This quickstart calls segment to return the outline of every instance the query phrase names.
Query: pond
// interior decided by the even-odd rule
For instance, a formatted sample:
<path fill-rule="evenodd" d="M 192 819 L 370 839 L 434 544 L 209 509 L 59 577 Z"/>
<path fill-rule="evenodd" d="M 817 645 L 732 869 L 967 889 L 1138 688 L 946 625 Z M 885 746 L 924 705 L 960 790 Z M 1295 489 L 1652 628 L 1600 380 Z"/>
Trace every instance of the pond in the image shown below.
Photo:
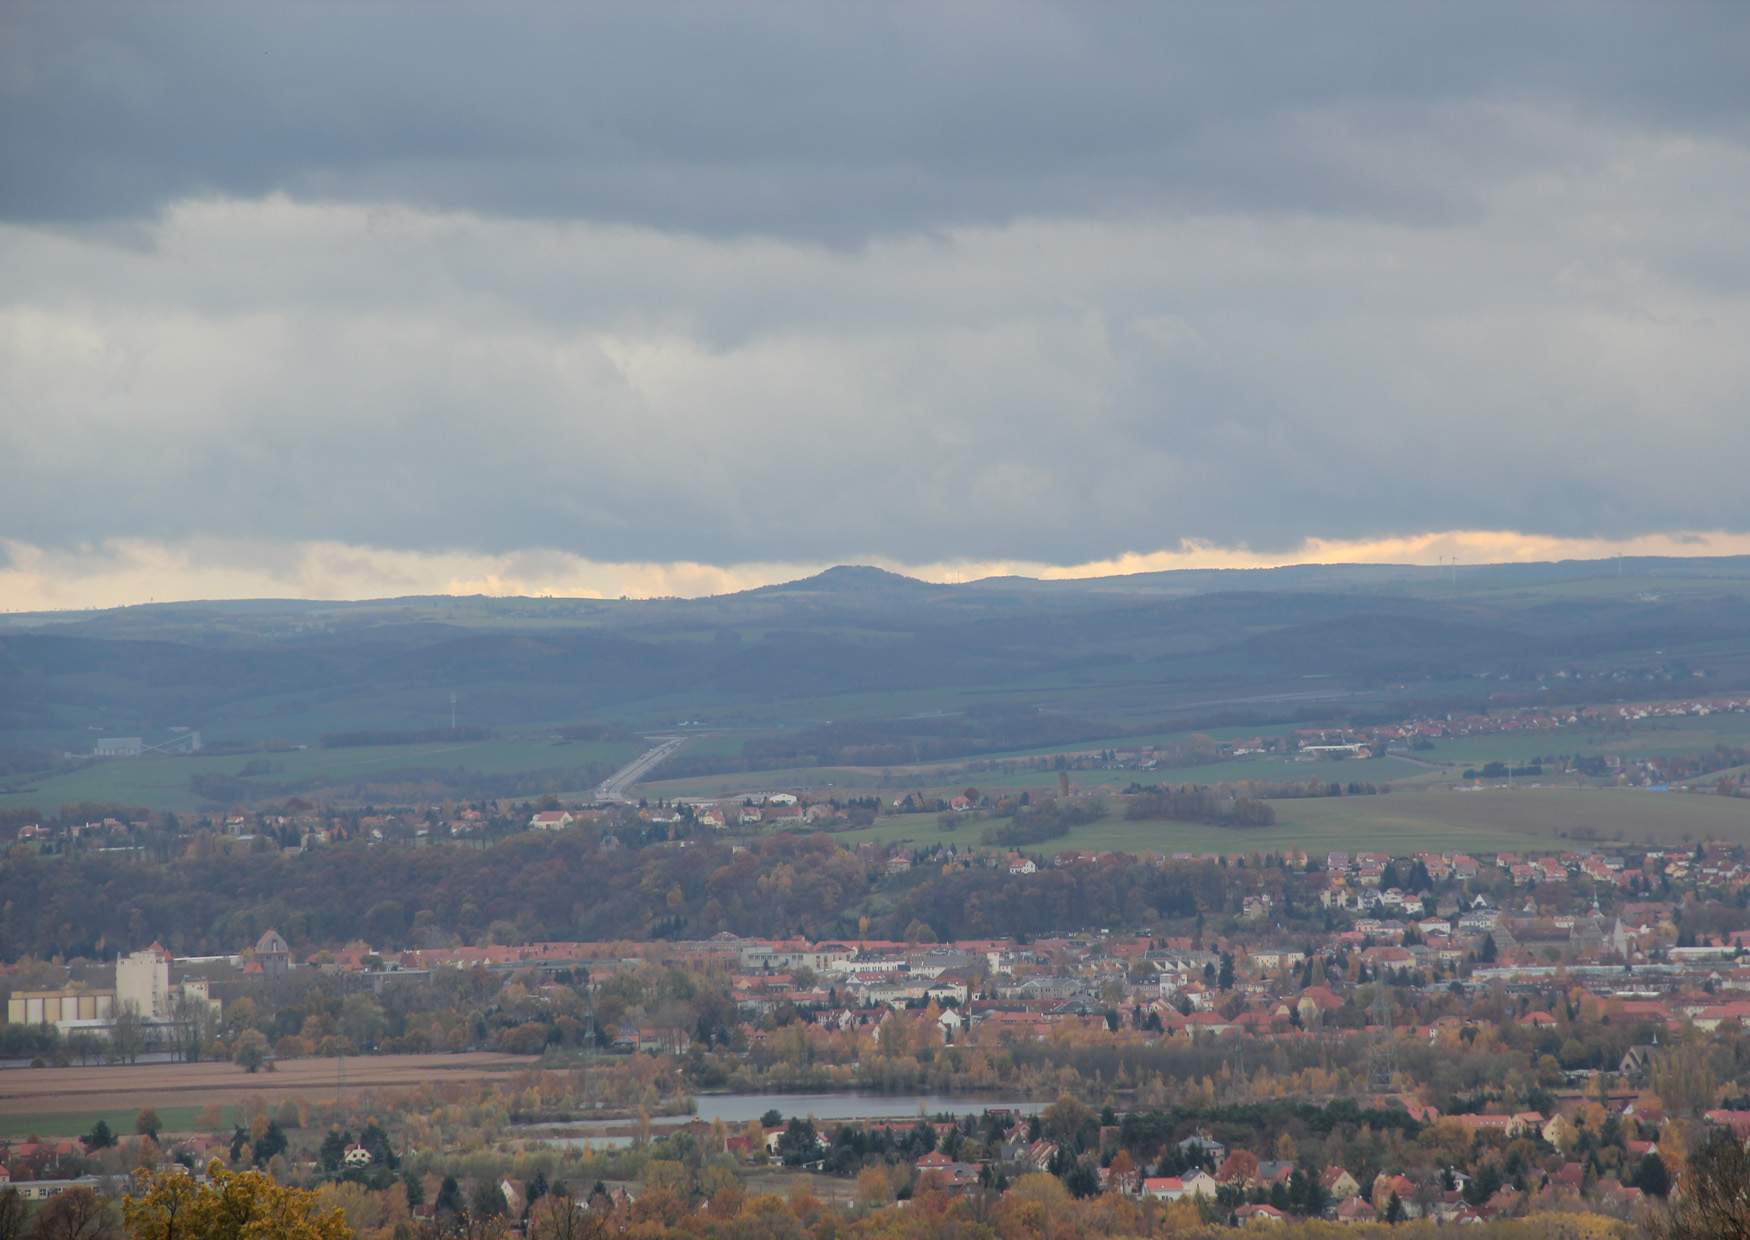
<path fill-rule="evenodd" d="M 734 1126 L 758 1119 L 769 1110 L 776 1110 L 787 1120 L 794 1117 L 833 1121 L 858 1118 L 897 1119 L 948 1113 L 956 1115 L 977 1114 L 987 1109 L 1006 1109 L 1028 1114 L 1041 1110 L 1043 1103 L 969 1095 L 910 1095 L 863 1092 L 805 1093 L 702 1094 L 696 1096 L 696 1117 L 707 1122 L 718 1120 Z"/>
<path fill-rule="evenodd" d="M 718 1121 L 735 1128 L 760 1119 L 768 1111 L 777 1110 L 785 1118 L 808 1118 L 819 1121 L 862 1119 L 903 1120 L 922 1116 L 979 1114 L 987 1109 L 1006 1109 L 1029 1115 L 1042 1109 L 1045 1103 L 976 1095 L 892 1094 L 861 1092 L 700 1094 L 695 1097 L 696 1109 L 693 1115 L 651 1116 L 651 1131 L 658 1133 L 698 1120 L 708 1123 Z M 518 1125 L 520 1131 L 531 1134 L 545 1130 L 564 1133 L 550 1139 L 556 1144 L 599 1147 L 628 1144 L 638 1123 L 636 1117 Z"/>

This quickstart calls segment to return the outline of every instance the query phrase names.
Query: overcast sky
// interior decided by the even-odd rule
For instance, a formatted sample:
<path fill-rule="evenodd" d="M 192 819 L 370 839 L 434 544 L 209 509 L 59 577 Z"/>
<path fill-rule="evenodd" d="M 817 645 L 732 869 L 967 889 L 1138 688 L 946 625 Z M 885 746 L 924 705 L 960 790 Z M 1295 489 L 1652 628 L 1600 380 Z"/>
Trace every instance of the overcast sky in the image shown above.
<path fill-rule="evenodd" d="M 0 20 L 0 606 L 18 608 L 224 593 L 379 594 L 451 589 L 698 593 L 840 562 L 878 562 L 943 576 L 1324 558 L 1512 556 L 1652 547 L 1750 549 L 1750 4 L 1076 4 L 235 4 L 6 4 Z"/>

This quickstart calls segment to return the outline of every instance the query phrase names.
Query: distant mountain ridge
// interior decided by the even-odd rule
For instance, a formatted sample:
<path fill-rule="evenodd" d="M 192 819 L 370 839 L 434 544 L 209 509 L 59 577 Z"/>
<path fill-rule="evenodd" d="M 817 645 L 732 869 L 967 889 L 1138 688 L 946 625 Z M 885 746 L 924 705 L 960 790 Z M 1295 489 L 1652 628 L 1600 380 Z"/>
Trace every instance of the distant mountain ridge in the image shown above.
<path fill-rule="evenodd" d="M 1750 583 L 1750 556 L 1714 557 L 1616 557 L 1605 559 L 1484 563 L 1434 566 L 1384 563 L 1299 564 L 1252 568 L 1187 568 L 1090 577 L 1039 578 L 1005 575 L 948 583 L 930 582 L 876 566 L 848 564 L 832 566 L 810 576 L 717 595 L 612 599 L 575 596 L 416 595 L 344 600 L 261 598 L 177 601 L 75 611 L 18 612 L 0 616 L 0 632 L 121 615 L 173 615 L 191 618 L 225 613 L 332 612 L 392 608 L 483 606 L 584 607 L 604 613 L 628 609 L 707 605 L 786 594 L 867 595 L 887 590 L 944 594 L 1001 592 L 1192 594 L 1231 591 L 1328 590 L 1400 586 L 1437 592 L 1441 587 L 1523 586 L 1610 579 L 1653 586 L 1662 581 L 1709 581 Z"/>
<path fill-rule="evenodd" d="M 878 567 L 862 565 L 841 565 L 828 568 L 812 576 L 737 592 L 737 594 L 756 595 L 780 592 L 866 592 L 887 589 L 929 590 L 947 588 L 937 583 L 932 583 Z"/>
<path fill-rule="evenodd" d="M 88 752 L 92 735 L 136 735 L 181 725 L 214 739 L 311 741 L 329 732 L 428 729 L 447 719 L 450 693 L 459 694 L 469 724 L 516 730 L 592 719 L 658 729 L 685 718 L 733 728 L 789 728 L 849 717 L 903 719 L 935 713 L 1074 713 L 1092 720 L 1224 726 L 1315 714 L 1485 709 L 1500 704 L 1670 695 L 1750 686 L 1750 557 L 1510 564 L 1443 569 L 1394 565 L 1308 565 L 1256 570 L 1191 570 L 1058 582 L 1006 577 L 961 584 L 931 584 L 872 566 L 842 565 L 807 578 L 709 598 L 628 600 L 435 596 L 343 602 L 260 600 L 202 602 L 0 618 L 0 748 L 42 746 Z"/>

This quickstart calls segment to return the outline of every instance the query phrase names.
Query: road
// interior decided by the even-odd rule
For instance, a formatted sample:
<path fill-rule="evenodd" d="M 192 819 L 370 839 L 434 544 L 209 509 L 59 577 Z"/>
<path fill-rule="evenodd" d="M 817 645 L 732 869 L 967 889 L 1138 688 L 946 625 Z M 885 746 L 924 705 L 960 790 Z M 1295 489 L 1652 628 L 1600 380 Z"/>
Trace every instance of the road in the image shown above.
<path fill-rule="evenodd" d="M 685 743 L 686 737 L 657 737 L 660 743 L 615 772 L 600 784 L 596 792 L 596 800 L 604 802 L 626 802 L 631 799 L 627 794 L 627 790 L 658 764 L 668 757 Z"/>

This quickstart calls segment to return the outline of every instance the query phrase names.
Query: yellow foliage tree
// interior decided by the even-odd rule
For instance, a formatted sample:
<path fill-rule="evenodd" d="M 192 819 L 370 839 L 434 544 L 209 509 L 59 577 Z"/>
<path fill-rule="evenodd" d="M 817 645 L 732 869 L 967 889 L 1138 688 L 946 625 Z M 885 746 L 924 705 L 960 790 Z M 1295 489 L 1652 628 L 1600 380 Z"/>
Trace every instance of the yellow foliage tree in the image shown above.
<path fill-rule="evenodd" d="M 202 1185 L 180 1170 L 164 1173 L 136 1172 L 134 1195 L 123 1203 L 124 1226 L 131 1240 L 351 1240 L 353 1234 L 339 1208 L 324 1209 L 313 1192 L 282 1186 L 260 1171 L 230 1172 L 216 1159 L 208 1167 L 209 1183 Z"/>
<path fill-rule="evenodd" d="M 865 1208 L 875 1208 L 889 1204 L 894 1198 L 893 1186 L 885 1167 L 872 1165 L 863 1169 L 856 1178 L 855 1199 L 858 1205 Z"/>

